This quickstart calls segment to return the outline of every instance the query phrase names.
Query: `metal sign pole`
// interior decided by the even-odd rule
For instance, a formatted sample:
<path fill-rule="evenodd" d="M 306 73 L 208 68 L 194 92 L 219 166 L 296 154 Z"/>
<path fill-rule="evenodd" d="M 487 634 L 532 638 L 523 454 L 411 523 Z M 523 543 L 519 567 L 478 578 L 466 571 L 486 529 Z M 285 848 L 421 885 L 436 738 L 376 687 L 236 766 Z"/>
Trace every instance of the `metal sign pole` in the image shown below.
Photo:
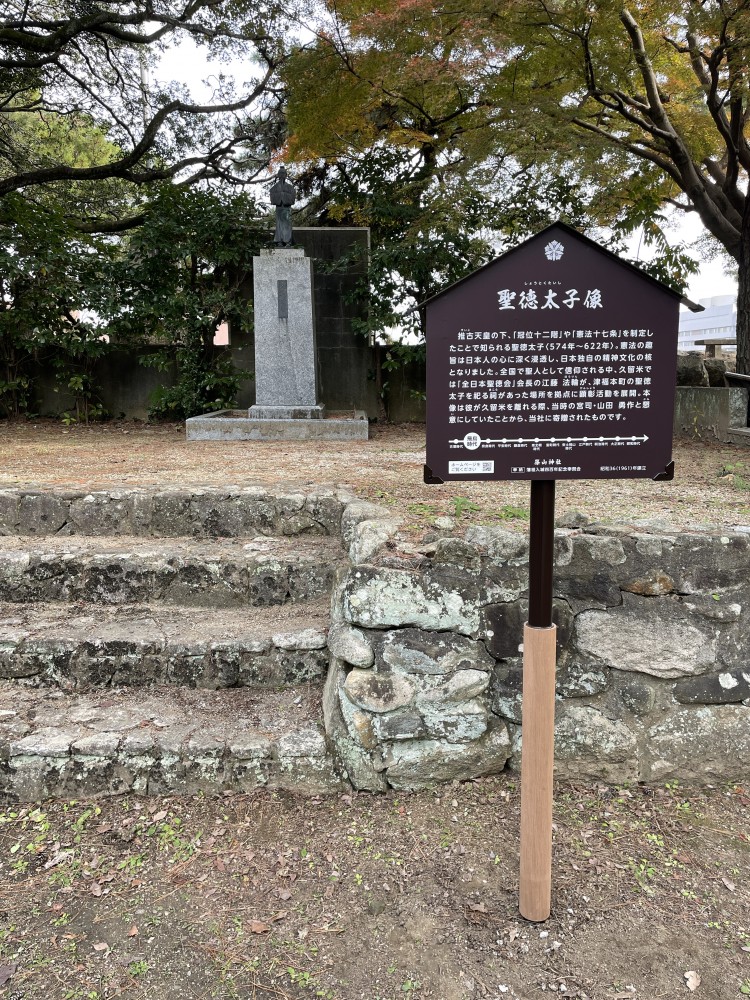
<path fill-rule="evenodd" d="M 556 642 L 556 628 L 552 621 L 555 480 L 532 480 L 529 565 L 529 607 L 528 620 L 524 627 L 520 854 L 519 910 L 522 916 L 531 921 L 545 921 L 551 913 L 551 874 Z"/>

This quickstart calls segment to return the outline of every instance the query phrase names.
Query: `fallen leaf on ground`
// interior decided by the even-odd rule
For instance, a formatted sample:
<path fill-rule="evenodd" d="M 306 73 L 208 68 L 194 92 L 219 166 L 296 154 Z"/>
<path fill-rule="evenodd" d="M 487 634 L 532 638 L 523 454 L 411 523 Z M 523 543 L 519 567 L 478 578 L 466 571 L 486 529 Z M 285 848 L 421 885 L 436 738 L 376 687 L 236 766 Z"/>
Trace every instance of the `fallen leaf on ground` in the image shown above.
<path fill-rule="evenodd" d="M 98 942 L 93 944 L 93 950 L 97 952 L 102 952 L 109 949 L 109 945 L 105 942 Z"/>
<path fill-rule="evenodd" d="M 45 871 L 50 869 L 69 860 L 73 857 L 74 851 L 72 850 L 65 850 L 57 854 L 45 863 L 44 867 Z"/>
<path fill-rule="evenodd" d="M 5 985 L 16 972 L 17 966 L 15 965 L 4 965 L 0 967 L 0 986 Z"/>
<path fill-rule="evenodd" d="M 701 978 L 699 974 L 695 971 L 691 970 L 684 973 L 684 979 L 685 979 L 687 988 L 691 991 L 695 991 L 700 986 Z"/>

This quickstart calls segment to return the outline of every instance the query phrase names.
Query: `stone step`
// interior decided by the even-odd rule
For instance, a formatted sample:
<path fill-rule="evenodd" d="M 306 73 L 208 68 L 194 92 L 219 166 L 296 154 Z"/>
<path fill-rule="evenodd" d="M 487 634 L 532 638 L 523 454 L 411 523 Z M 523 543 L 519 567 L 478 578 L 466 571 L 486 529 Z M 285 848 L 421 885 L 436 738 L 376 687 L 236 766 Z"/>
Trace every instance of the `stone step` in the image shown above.
<path fill-rule="evenodd" d="M 746 446 L 750 446 L 750 428 L 730 427 L 727 432 L 727 436 L 730 443 L 740 444 Z"/>
<path fill-rule="evenodd" d="M 316 794 L 340 789 L 342 785 L 322 732 L 319 693 L 306 685 L 272 692 L 241 688 L 217 691 L 157 687 L 72 695 L 0 682 L 0 793 L 25 802 L 53 796 L 77 797 L 129 793 L 150 795 L 210 793 L 248 790 L 262 785 Z"/>
<path fill-rule="evenodd" d="M 95 687 L 118 687 L 156 683 L 208 688 L 281 685 L 324 680 L 329 658 L 325 643 L 331 602 L 326 596 L 313 601 L 267 608 L 195 609 L 160 605 L 114 606 L 50 603 L 0 603 L 0 678 L 21 680 L 26 685 L 56 685 L 67 691 L 83 691 Z"/>
<path fill-rule="evenodd" d="M 254 486 L 219 489 L 201 488 L 174 490 L 125 489 L 89 492 L 19 489 L 0 489 L 0 535 L 43 536 L 58 534 L 96 536 L 131 535 L 146 537 L 232 537 L 262 535 L 294 536 L 302 534 L 338 535 L 343 509 L 354 498 L 340 490 L 331 488 L 302 491 L 298 489 L 276 490 Z"/>
<path fill-rule="evenodd" d="M 181 538 L 170 539 L 168 543 L 132 537 L 111 537 L 87 538 L 52 536 L 40 540 L 10 536 L 0 537 L 0 601 L 82 601 L 105 605 L 159 603 L 183 606 L 225 608 L 247 606 L 261 607 L 308 600 L 330 592 L 337 564 L 345 557 L 338 539 L 320 537 L 286 538 L 222 538 L 211 542 Z"/>

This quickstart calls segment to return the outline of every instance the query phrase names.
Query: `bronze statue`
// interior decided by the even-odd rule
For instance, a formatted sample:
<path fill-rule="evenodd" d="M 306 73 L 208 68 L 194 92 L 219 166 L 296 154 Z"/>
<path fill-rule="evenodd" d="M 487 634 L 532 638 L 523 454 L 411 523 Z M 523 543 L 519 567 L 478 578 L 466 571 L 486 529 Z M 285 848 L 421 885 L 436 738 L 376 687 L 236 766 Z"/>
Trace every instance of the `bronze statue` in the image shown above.
<path fill-rule="evenodd" d="M 270 203 L 276 207 L 276 226 L 273 244 L 277 247 L 291 247 L 292 240 L 291 207 L 296 199 L 295 189 L 287 179 L 286 169 L 282 166 L 275 181 L 269 190 Z"/>

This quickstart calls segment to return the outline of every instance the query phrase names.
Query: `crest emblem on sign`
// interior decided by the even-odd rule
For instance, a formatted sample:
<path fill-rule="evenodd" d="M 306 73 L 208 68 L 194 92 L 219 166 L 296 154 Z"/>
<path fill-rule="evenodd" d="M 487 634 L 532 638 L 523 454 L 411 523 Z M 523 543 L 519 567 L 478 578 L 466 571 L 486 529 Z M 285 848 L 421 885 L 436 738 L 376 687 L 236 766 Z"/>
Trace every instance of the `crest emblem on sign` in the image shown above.
<path fill-rule="evenodd" d="M 553 240 L 544 247 L 545 254 L 548 260 L 553 261 L 559 261 L 563 255 L 565 249 L 563 244 L 557 240 Z"/>

